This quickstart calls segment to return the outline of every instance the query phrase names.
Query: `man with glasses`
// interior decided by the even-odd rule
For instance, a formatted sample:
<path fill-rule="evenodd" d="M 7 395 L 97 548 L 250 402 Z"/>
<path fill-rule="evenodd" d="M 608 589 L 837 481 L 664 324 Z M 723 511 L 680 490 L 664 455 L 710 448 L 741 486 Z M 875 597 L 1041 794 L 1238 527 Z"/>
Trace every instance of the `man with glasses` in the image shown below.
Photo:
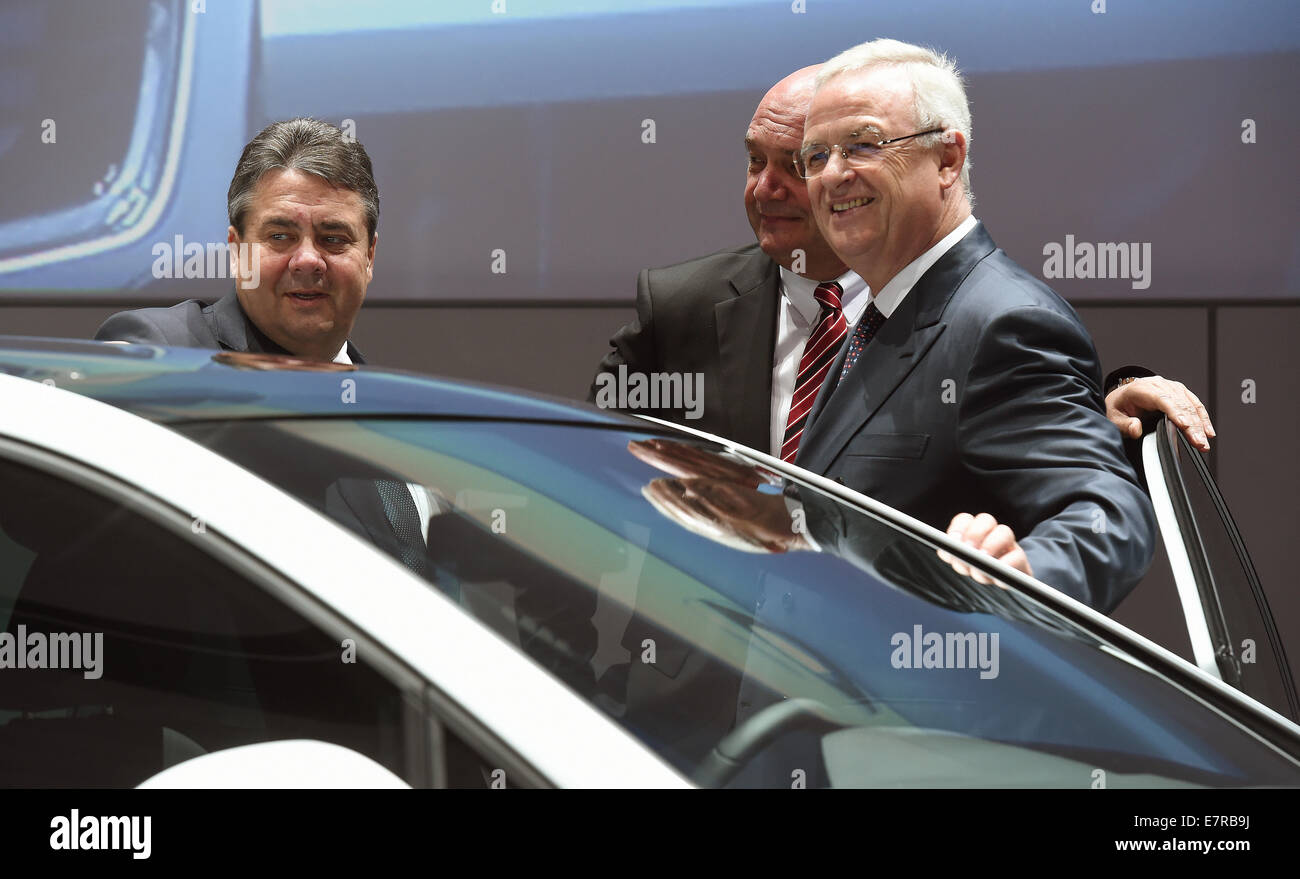
<path fill-rule="evenodd" d="M 793 461 L 807 414 L 845 331 L 834 327 L 826 338 L 813 339 L 823 312 L 817 296 L 837 295 L 847 328 L 854 325 L 870 298 L 865 282 L 836 255 L 821 234 L 811 212 L 806 185 L 793 161 L 802 144 L 805 116 L 819 66 L 811 66 L 785 77 L 762 98 L 745 133 L 746 169 L 743 206 L 758 241 L 664 268 L 641 271 L 638 281 L 635 320 L 615 334 L 588 396 L 596 402 L 599 381 L 622 368 L 631 374 L 704 375 L 703 406 L 696 419 L 681 411 L 661 410 L 652 413 Z M 1140 416 L 1163 411 L 1183 428 L 1192 444 L 1207 450 L 1214 430 L 1200 401 L 1180 383 L 1155 376 L 1120 385 L 1122 378 L 1152 375 L 1141 368 L 1126 367 L 1107 378 L 1107 415 L 1128 436 L 1141 435 Z"/>
<path fill-rule="evenodd" d="M 929 50 L 885 39 L 856 46 L 826 63 L 819 73 L 795 167 L 806 180 L 810 208 L 827 243 L 871 289 L 870 300 L 832 363 L 809 414 L 795 463 L 878 498 L 1106 612 L 1115 607 L 1146 571 L 1154 548 L 1154 513 L 1101 406 L 1099 365 L 1091 340 L 1071 307 L 998 248 L 971 212 L 969 147 L 971 123 L 964 87 L 952 61 Z M 827 319 L 844 320 L 827 308 Z"/>

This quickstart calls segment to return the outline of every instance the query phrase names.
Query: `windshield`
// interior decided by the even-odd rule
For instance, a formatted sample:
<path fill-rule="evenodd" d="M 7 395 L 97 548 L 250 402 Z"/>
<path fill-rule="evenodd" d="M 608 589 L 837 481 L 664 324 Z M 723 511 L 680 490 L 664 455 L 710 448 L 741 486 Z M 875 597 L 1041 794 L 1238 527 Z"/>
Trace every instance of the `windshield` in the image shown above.
<path fill-rule="evenodd" d="M 1300 784 L 1297 764 L 1219 712 L 1014 589 L 976 584 L 939 560 L 934 547 L 804 484 L 779 478 L 720 446 L 653 430 L 520 422 L 332 418 L 191 424 L 177 429 L 264 477 L 393 555 L 573 688 L 694 781 L 711 786 L 1144 786 Z"/>

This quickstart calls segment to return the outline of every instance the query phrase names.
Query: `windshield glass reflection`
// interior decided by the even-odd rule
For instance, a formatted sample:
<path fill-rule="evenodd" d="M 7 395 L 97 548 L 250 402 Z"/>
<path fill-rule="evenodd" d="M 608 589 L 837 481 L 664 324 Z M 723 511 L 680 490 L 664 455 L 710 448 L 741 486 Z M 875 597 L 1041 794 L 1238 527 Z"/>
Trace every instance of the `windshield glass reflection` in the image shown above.
<path fill-rule="evenodd" d="M 386 419 L 297 419 L 194 425 L 184 431 L 289 491 L 408 565 L 485 625 L 495 630 L 697 782 L 717 786 L 891 786 L 1093 786 L 1100 771 L 1110 786 L 1300 784 L 1295 765 L 1234 724 L 1017 590 L 976 583 L 939 559 L 934 547 L 805 484 L 784 479 L 712 443 L 636 431 L 557 424 Z"/>

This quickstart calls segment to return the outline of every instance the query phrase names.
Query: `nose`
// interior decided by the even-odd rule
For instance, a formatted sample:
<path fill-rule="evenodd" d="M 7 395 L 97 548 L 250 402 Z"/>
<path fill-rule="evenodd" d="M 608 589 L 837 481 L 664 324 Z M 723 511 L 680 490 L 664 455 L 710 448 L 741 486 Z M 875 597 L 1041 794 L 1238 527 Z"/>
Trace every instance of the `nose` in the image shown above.
<path fill-rule="evenodd" d="M 843 150 L 837 146 L 830 150 L 826 165 L 822 171 L 822 176 L 825 181 L 838 177 L 842 179 L 846 172 L 851 173 L 851 169 L 848 163 Z"/>
<path fill-rule="evenodd" d="M 770 162 L 762 171 L 755 187 L 755 195 L 765 200 L 778 200 L 786 195 L 786 182 L 781 172 Z"/>
<path fill-rule="evenodd" d="M 303 236 L 298 247 L 290 259 L 289 268 L 293 272 L 303 274 L 323 274 L 326 264 L 322 255 L 309 236 Z"/>

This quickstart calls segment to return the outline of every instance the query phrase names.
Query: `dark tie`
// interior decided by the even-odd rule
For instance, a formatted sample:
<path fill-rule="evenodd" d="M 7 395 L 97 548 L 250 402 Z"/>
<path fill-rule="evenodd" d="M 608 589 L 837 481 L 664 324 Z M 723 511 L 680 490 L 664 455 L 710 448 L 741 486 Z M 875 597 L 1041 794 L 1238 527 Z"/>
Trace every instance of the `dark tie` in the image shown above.
<path fill-rule="evenodd" d="M 386 515 L 399 541 L 400 559 L 408 568 L 423 577 L 429 576 L 426 547 L 420 525 L 418 510 L 406 484 L 395 480 L 376 480 L 376 486 L 383 504 Z"/>
<path fill-rule="evenodd" d="M 818 392 L 847 332 L 847 323 L 843 314 L 841 300 L 842 289 L 836 282 L 828 282 L 817 286 L 814 296 L 821 306 L 819 320 L 805 345 L 800 362 L 780 456 L 786 462 L 794 461 L 805 424 Z"/>
<path fill-rule="evenodd" d="M 843 367 L 837 382 L 842 383 L 849 371 L 853 366 L 863 350 L 886 320 L 885 315 L 871 302 L 867 307 L 858 323 L 849 345 Z"/>

